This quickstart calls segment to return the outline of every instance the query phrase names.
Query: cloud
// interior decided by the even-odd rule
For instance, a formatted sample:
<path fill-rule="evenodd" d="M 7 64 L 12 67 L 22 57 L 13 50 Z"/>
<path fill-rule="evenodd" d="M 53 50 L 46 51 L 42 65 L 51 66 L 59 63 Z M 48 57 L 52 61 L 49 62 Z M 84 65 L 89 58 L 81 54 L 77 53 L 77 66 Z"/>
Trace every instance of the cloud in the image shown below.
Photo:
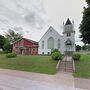
<path fill-rule="evenodd" d="M 8 29 L 12 29 L 16 31 L 17 32 L 22 33 L 24 36 L 28 36 L 28 38 L 37 39 L 36 37 L 36 33 L 37 35 L 39 34 L 39 30 L 44 30 L 47 25 L 47 18 L 44 11 L 42 4 L 42 1 L 44 0 L 0 0 L 0 28 L 1 32 L 7 31 Z M 40 39 L 40 38 L 41 37 L 37 38 Z"/>
<path fill-rule="evenodd" d="M 36 24 L 35 17 L 35 12 L 30 12 L 29 14 L 24 17 L 27 23 L 33 26 Z"/>

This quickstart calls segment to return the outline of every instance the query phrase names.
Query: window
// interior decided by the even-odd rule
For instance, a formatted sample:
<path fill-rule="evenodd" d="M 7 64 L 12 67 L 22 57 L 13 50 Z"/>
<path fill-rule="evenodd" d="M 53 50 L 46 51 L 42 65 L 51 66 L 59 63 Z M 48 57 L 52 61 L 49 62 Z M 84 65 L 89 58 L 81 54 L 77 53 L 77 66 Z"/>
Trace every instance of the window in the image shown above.
<path fill-rule="evenodd" d="M 47 42 L 47 45 L 48 49 L 54 49 L 54 38 L 52 37 L 50 37 Z"/>
<path fill-rule="evenodd" d="M 50 53 L 51 52 L 48 52 L 48 56 Z"/>
<path fill-rule="evenodd" d="M 67 33 L 67 37 L 70 37 L 71 35 L 71 33 Z"/>
<path fill-rule="evenodd" d="M 42 49 L 44 49 L 44 41 L 42 41 Z"/>
<path fill-rule="evenodd" d="M 60 49 L 60 39 L 58 39 L 57 44 L 58 49 Z"/>
<path fill-rule="evenodd" d="M 49 31 L 52 32 L 52 30 Z"/>

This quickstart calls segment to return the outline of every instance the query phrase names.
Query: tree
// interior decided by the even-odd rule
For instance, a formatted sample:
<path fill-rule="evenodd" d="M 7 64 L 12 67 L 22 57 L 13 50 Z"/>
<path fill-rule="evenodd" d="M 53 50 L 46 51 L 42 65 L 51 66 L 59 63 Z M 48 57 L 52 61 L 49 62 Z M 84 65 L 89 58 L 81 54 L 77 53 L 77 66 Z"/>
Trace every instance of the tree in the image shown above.
<path fill-rule="evenodd" d="M 10 44 L 10 43 L 7 39 L 6 37 L 5 42 L 5 43 L 3 47 L 5 52 L 11 52 L 12 50 L 12 44 Z"/>
<path fill-rule="evenodd" d="M 16 41 L 22 38 L 21 34 L 15 33 L 13 30 L 9 29 L 7 34 L 6 32 L 5 35 L 6 37 L 10 43 L 11 44 L 12 44 Z"/>
<path fill-rule="evenodd" d="M 90 0 L 86 0 L 86 1 L 88 5 L 89 7 L 90 5 Z"/>
<path fill-rule="evenodd" d="M 90 0 L 86 0 L 87 4 L 88 4 L 87 8 L 85 7 L 84 6 L 83 19 L 80 25 L 80 30 L 81 36 L 79 37 L 83 39 L 81 40 L 86 44 L 90 44 Z"/>
<path fill-rule="evenodd" d="M 83 45 L 82 48 L 82 50 L 86 51 L 86 45 Z"/>
<path fill-rule="evenodd" d="M 80 45 L 76 45 L 76 51 L 80 51 L 81 50 L 81 46 Z"/>
<path fill-rule="evenodd" d="M 1 35 L 0 36 L 0 48 L 4 50 L 3 46 L 5 43 L 5 37 Z"/>
<path fill-rule="evenodd" d="M 83 45 L 82 48 L 82 50 L 89 51 L 90 51 L 90 45 Z"/>

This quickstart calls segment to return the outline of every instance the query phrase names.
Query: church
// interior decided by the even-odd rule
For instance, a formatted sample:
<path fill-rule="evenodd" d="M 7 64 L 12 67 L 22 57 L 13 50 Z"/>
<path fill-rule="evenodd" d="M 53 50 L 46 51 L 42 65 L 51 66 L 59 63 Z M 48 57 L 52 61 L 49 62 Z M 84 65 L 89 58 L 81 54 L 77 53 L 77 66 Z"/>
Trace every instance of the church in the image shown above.
<path fill-rule="evenodd" d="M 57 49 L 58 49 L 58 52 L 59 50 L 62 54 L 69 53 L 73 53 L 75 50 L 75 35 L 74 26 L 74 22 L 72 21 L 71 23 L 70 19 L 67 19 L 66 23 L 64 24 L 63 22 L 63 35 L 60 35 L 51 25 L 49 28 L 39 41 L 38 54 L 44 54 L 42 55 L 46 54 L 50 54 L 52 50 Z"/>

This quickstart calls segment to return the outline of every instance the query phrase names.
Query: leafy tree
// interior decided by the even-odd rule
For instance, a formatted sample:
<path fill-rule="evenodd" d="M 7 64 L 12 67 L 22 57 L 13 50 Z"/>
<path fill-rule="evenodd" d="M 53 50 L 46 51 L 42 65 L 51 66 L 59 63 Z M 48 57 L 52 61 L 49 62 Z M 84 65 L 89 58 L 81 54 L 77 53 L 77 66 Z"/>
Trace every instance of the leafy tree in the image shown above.
<path fill-rule="evenodd" d="M 11 52 L 12 50 L 12 44 L 10 44 L 10 42 L 6 39 L 5 38 L 5 43 L 3 47 L 5 52 Z"/>
<path fill-rule="evenodd" d="M 86 0 L 86 1 L 88 5 L 89 7 L 90 5 L 90 0 Z"/>
<path fill-rule="evenodd" d="M 88 4 L 87 8 L 85 7 L 84 6 L 83 19 L 80 25 L 80 30 L 81 36 L 79 37 L 81 37 L 83 42 L 86 44 L 90 44 L 90 0 L 86 0 L 87 4 Z"/>
<path fill-rule="evenodd" d="M 83 45 L 82 48 L 82 50 L 86 50 L 86 45 Z"/>
<path fill-rule="evenodd" d="M 21 34 L 16 33 L 12 30 L 10 29 L 9 28 L 8 33 L 5 34 L 6 37 L 10 43 L 11 44 L 21 38 L 22 38 Z"/>
<path fill-rule="evenodd" d="M 1 35 L 0 36 L 0 48 L 3 49 L 4 49 L 3 46 L 5 43 L 5 37 Z"/>
<path fill-rule="evenodd" d="M 76 51 L 80 51 L 81 50 L 81 46 L 80 45 L 76 45 Z"/>
<path fill-rule="evenodd" d="M 87 51 L 85 50 L 90 51 L 90 45 L 83 45 L 82 48 L 82 50 L 84 50 Z"/>

